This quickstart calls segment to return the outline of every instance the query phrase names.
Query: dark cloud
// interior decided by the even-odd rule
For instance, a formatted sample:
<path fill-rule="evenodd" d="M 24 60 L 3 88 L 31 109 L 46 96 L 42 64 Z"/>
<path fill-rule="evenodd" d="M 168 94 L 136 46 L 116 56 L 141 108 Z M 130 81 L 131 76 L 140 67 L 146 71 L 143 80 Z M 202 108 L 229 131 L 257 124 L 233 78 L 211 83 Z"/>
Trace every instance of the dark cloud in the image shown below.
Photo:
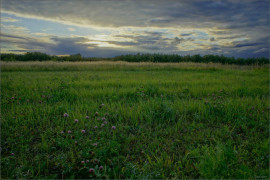
<path fill-rule="evenodd" d="M 227 36 L 220 36 L 216 38 L 217 40 L 228 39 L 230 40 L 238 38 L 244 38 L 247 36 L 243 35 L 231 35 Z"/>
<path fill-rule="evenodd" d="M 233 47 L 237 47 L 235 48 L 240 47 L 245 47 L 254 46 L 252 47 L 262 44 L 260 43 L 243 43 L 241 44 L 237 44 Z"/>
<path fill-rule="evenodd" d="M 190 36 L 196 33 L 192 32 L 190 33 L 183 33 L 179 35 L 181 36 Z"/>
<path fill-rule="evenodd" d="M 15 52 L 28 52 L 28 50 L 15 50 L 12 49 L 8 51 Z"/>
<path fill-rule="evenodd" d="M 142 33 L 144 34 L 142 35 L 117 35 L 114 37 L 120 37 L 130 39 L 133 41 L 122 42 L 116 41 L 103 41 L 101 42 L 106 42 L 110 44 L 125 46 L 129 46 L 131 48 L 142 51 L 146 52 L 149 51 L 156 51 L 158 52 L 164 50 L 168 53 L 177 51 L 178 50 L 177 45 L 178 45 L 183 42 L 191 41 L 195 40 L 191 38 L 178 38 L 180 37 L 169 38 L 165 37 L 165 33 L 159 32 L 152 32 L 146 31 Z"/>
<path fill-rule="evenodd" d="M 130 51 L 114 48 L 103 48 L 99 47 L 95 44 L 86 44 L 86 42 L 89 42 L 89 39 L 82 37 L 72 37 L 72 38 L 52 36 L 49 37 L 49 40 L 54 41 L 49 43 L 38 38 L 24 38 L 23 41 L 17 41 L 15 40 L 21 37 L 14 35 L 12 36 L 8 34 L 2 33 L 1 34 L 1 42 L 10 44 L 11 45 L 15 46 L 19 49 L 13 49 L 8 51 L 15 52 L 28 52 L 37 51 L 47 53 L 52 55 L 71 54 L 81 53 L 83 56 L 90 57 L 111 57 L 125 53 L 129 52 Z"/>
<path fill-rule="evenodd" d="M 209 39 L 211 40 L 209 41 L 215 41 L 215 38 L 213 37 Z"/>
<path fill-rule="evenodd" d="M 60 1 L 62 0 L 54 1 L 20 0 L 3 0 L 2 5 L 3 12 L 9 12 L 18 13 L 24 15 L 66 22 L 88 25 L 115 26 L 113 27 L 126 26 L 134 26 L 138 27 L 149 26 L 158 26 L 162 27 L 167 26 L 200 27 L 209 27 L 209 25 L 231 28 L 236 28 L 256 26 L 265 26 L 269 25 L 269 2 L 261 0 L 249 0 L 245 1 L 235 0 L 225 0 L 221 1 L 215 0 L 203 0 L 181 1 L 167 0 L 169 1 L 149 0 L 146 2 L 141 0 L 133 1 L 124 1 L 120 0 L 110 1 L 90 1 L 82 0 L 78 1 L 70 0 Z"/>

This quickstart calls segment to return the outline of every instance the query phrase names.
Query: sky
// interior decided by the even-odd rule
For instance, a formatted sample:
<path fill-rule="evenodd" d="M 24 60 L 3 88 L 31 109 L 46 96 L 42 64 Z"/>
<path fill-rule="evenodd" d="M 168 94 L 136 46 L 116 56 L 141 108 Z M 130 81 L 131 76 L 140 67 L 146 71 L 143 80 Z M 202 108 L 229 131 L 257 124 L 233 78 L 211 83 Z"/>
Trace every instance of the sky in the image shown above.
<path fill-rule="evenodd" d="M 157 53 L 187 55 L 198 54 L 202 55 L 211 54 L 223 55 L 231 57 L 269 57 L 270 18 L 269 9 L 270 1 L 265 0 L 146 0 L 27 0 L 1 0 L 1 53 L 8 53 L 43 52 L 52 55 L 63 55 L 79 53 L 86 57 L 112 57 L 123 54 L 134 53 Z"/>

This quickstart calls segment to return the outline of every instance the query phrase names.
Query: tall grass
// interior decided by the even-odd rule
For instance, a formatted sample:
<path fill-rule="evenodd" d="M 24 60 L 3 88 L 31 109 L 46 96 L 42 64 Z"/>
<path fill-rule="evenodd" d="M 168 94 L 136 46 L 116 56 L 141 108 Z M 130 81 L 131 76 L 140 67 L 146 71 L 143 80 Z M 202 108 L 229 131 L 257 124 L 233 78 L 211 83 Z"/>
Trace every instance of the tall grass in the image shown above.
<path fill-rule="evenodd" d="M 230 65 L 185 63 L 171 64 L 111 62 L 76 63 L 36 62 L 19 63 L 21 62 L 1 63 L 1 178 L 5 179 L 20 178 L 26 179 L 61 178 L 69 179 L 108 178 L 136 178 L 140 179 L 187 178 L 192 179 L 196 178 L 241 179 L 269 178 L 269 72 L 268 67 L 250 67 Z M 94 169 L 95 173 L 89 172 L 90 167 Z M 68 113 L 69 117 L 64 117 L 64 113 Z"/>

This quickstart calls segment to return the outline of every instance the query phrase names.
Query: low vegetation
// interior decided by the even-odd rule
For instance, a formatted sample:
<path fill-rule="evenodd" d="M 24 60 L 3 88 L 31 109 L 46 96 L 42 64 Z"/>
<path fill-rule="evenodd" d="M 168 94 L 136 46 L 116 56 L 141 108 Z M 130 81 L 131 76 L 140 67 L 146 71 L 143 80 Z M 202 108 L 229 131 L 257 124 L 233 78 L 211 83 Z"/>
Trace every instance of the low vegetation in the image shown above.
<path fill-rule="evenodd" d="M 105 62 L 79 63 L 61 62 L 1 62 L 1 179 L 44 179 L 63 178 L 67 179 L 110 178 L 136 178 L 140 179 L 167 178 L 189 178 L 242 179 L 269 178 L 269 68 L 261 66 L 247 66 L 195 63 L 149 63 Z"/>

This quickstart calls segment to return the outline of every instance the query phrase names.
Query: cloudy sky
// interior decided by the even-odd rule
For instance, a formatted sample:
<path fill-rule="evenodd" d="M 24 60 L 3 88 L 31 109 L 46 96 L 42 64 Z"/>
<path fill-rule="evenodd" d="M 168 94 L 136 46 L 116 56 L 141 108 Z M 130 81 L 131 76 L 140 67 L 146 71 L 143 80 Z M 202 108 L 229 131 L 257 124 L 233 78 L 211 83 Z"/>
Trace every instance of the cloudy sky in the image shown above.
<path fill-rule="evenodd" d="M 222 54 L 226 56 L 243 57 L 269 57 L 269 51 L 270 24 L 269 15 L 269 0 L 167 0 L 47 0 L 1 0 L 1 53 L 21 53 L 33 51 L 43 52 L 54 55 L 59 55 L 80 53 L 84 56 L 93 57 L 110 57 L 122 54 L 131 53 L 176 53 L 181 55 L 194 54 Z"/>

